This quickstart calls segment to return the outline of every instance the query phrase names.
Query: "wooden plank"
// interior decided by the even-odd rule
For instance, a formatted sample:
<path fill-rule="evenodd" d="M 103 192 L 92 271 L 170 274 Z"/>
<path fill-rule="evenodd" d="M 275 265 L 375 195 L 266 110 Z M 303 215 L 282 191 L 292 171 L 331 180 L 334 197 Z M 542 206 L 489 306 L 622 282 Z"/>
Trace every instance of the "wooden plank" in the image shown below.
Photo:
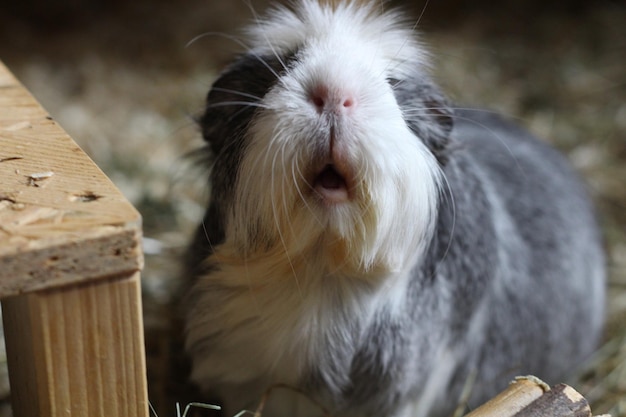
<path fill-rule="evenodd" d="M 53 289 L 5 299 L 2 303 L 13 406 L 15 417 L 59 417 L 63 416 L 92 417 L 148 417 L 148 411 L 145 362 L 139 274 L 135 273 L 129 277 L 89 282 L 83 285 Z"/>
<path fill-rule="evenodd" d="M 53 120 L 0 62 L 0 288 L 14 416 L 19 417 L 101 416 L 114 417 L 148 417 L 146 374 L 139 274 L 142 264 L 140 215 L 100 170 Z"/>
<path fill-rule="evenodd" d="M 90 280 L 100 279 L 138 270 L 143 266 L 140 245 L 141 219 L 139 214 L 102 172 L 0 62 L 0 297 Z"/>

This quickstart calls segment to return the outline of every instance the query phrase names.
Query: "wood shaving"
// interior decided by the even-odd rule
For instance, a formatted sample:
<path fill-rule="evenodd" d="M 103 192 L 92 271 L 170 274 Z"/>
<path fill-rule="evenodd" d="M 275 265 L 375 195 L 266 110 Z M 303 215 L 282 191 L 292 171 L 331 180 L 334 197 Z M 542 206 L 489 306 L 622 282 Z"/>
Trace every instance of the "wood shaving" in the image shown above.
<path fill-rule="evenodd" d="M 39 187 L 39 184 L 36 184 L 40 181 L 48 179 L 54 175 L 54 172 L 50 171 L 45 171 L 47 172 L 34 173 L 26 176 L 28 180 L 28 185 L 30 186 Z"/>

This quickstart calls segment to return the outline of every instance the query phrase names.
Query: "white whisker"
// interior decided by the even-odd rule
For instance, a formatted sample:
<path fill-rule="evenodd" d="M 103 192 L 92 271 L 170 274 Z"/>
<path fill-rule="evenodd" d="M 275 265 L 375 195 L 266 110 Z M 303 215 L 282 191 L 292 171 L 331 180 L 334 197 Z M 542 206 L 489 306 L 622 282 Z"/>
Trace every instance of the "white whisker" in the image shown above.
<path fill-rule="evenodd" d="M 275 57 L 281 65 L 285 71 L 287 67 L 281 57 L 276 50 L 273 45 L 266 32 L 262 32 L 264 38 L 267 44 Z M 257 22 L 257 25 L 261 25 L 261 20 L 255 10 L 250 1 L 247 1 L 246 4 L 253 15 L 254 20 Z"/>
<path fill-rule="evenodd" d="M 227 101 L 225 102 L 221 102 L 208 104 L 206 108 L 208 109 L 213 108 L 228 106 L 245 106 L 263 108 L 267 108 L 267 106 L 260 103 L 243 101 Z"/>
<path fill-rule="evenodd" d="M 257 53 L 248 45 L 239 38 L 235 36 L 219 32 L 206 32 L 195 37 L 185 45 L 186 49 L 188 47 L 200 39 L 210 36 L 217 36 L 225 38 L 230 40 L 236 43 L 242 47 L 249 54 L 255 58 L 260 62 L 277 78 L 279 77 L 279 74 Z"/>
<path fill-rule="evenodd" d="M 235 90 L 218 87 L 213 86 L 212 89 L 214 91 L 229 93 L 237 95 L 244 97 L 251 98 L 255 100 L 260 101 L 262 100 L 262 98 L 254 95 L 239 91 Z"/>
<path fill-rule="evenodd" d="M 500 134 L 499 134 L 493 129 L 483 123 L 467 117 L 459 116 L 458 114 L 452 113 L 450 117 L 470 123 L 482 128 L 498 141 L 506 150 L 513 160 L 522 175 L 526 176 L 526 173 L 520 164 L 516 156 L 511 149 L 506 143 Z M 404 111 L 405 116 L 430 116 L 434 114 L 428 112 L 431 110 L 443 110 L 446 108 L 440 107 L 426 107 L 422 108 L 415 108 Z M 482 110 L 482 112 L 496 114 L 500 114 L 497 112 L 489 111 L 487 110 Z M 456 108 L 460 110 L 472 110 L 474 109 Z"/>
<path fill-rule="evenodd" d="M 403 42 L 398 49 L 395 56 L 393 60 L 391 60 L 384 72 L 386 72 L 389 70 L 389 66 L 395 63 L 396 67 L 403 64 L 406 60 L 398 62 L 396 58 L 399 56 L 403 48 L 407 47 L 406 46 L 412 38 L 410 37 L 406 37 Z M 413 26 L 411 27 L 410 31 L 414 33 L 422 20 L 425 14 L 427 8 L 429 4 L 430 0 L 426 0 L 424 5 L 419 16 Z"/>

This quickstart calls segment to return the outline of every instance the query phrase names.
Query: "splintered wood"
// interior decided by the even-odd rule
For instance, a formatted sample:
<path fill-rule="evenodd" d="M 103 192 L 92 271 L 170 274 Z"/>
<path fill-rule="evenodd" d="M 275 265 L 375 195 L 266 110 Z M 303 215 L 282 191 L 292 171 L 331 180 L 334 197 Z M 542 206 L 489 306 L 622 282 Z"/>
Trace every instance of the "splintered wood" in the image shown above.
<path fill-rule="evenodd" d="M 591 409 L 586 399 L 569 385 L 559 384 L 552 388 L 535 377 L 519 377 L 509 385 L 507 389 L 480 407 L 464 417 L 570 417 L 592 417 Z M 600 417 L 611 417 L 609 416 L 596 416 Z"/>
<path fill-rule="evenodd" d="M 140 215 L 99 169 L 39 105 L 0 62 L 0 291 L 14 417 L 148 417 L 148 407 L 139 270 L 142 266 Z"/>

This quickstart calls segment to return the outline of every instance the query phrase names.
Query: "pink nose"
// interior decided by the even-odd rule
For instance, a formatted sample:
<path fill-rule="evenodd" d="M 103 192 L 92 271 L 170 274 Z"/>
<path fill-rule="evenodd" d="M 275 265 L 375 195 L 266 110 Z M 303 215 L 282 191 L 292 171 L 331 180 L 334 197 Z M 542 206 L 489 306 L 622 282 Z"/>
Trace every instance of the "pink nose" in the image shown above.
<path fill-rule="evenodd" d="M 316 109 L 320 114 L 324 112 L 334 112 L 340 114 L 350 110 L 354 107 L 356 103 L 353 95 L 344 89 L 340 89 L 342 88 L 331 90 L 327 86 L 321 85 L 313 89 L 310 96 L 310 99 Z"/>

